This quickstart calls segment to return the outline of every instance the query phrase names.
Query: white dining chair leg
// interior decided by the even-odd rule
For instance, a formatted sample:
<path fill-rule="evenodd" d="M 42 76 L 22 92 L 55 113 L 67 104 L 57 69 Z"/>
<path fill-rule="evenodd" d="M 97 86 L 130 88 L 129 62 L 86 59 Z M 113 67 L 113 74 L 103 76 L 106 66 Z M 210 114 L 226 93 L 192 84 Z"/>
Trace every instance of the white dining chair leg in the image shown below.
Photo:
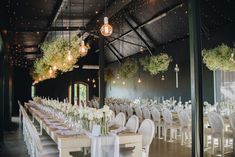
<path fill-rule="evenodd" d="M 212 136 L 211 141 L 211 154 L 214 155 L 214 138 Z"/>
<path fill-rule="evenodd" d="M 224 137 L 221 137 L 221 143 L 220 141 L 221 145 L 221 151 L 222 157 L 224 157 Z"/>
<path fill-rule="evenodd" d="M 162 127 L 158 126 L 158 136 L 159 140 L 161 137 L 161 128 Z"/>
<path fill-rule="evenodd" d="M 184 143 L 184 132 L 181 132 L 181 145 L 185 144 Z"/>
<path fill-rule="evenodd" d="M 167 139 L 167 130 L 168 129 L 164 128 L 164 141 L 168 140 Z"/>

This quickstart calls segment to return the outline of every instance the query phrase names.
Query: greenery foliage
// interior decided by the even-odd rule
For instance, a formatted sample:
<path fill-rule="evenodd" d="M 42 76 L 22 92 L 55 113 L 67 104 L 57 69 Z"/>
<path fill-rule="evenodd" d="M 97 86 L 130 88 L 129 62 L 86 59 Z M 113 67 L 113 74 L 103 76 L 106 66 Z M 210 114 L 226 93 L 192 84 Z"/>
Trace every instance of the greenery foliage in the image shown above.
<path fill-rule="evenodd" d="M 127 79 L 133 77 L 135 77 L 133 76 L 137 73 L 138 69 L 138 61 L 135 59 L 127 59 L 127 61 L 126 59 L 124 63 L 122 63 L 122 64 L 118 71 L 119 74 L 122 78 Z"/>
<path fill-rule="evenodd" d="M 171 61 L 172 63 L 172 58 L 166 54 L 165 53 L 161 53 L 161 54 L 154 56 L 149 56 L 142 58 L 140 58 L 140 63 L 143 67 L 144 71 L 146 71 L 150 73 L 152 75 L 157 75 L 158 73 L 166 71 L 168 68 Z"/>
<path fill-rule="evenodd" d="M 232 48 L 224 44 L 222 44 L 212 49 L 205 49 L 202 51 L 203 55 L 203 61 L 210 70 L 215 71 L 213 70 L 231 71 L 235 71 L 235 67 L 234 58 L 231 58 L 232 56 L 235 52 L 235 48 Z"/>
<path fill-rule="evenodd" d="M 105 69 L 104 73 L 104 77 L 105 81 L 109 81 L 113 79 L 115 76 L 114 71 L 112 69 L 106 68 L 108 69 Z"/>
<path fill-rule="evenodd" d="M 36 83 L 46 79 L 52 78 L 56 77 L 57 72 L 66 72 L 72 70 L 78 59 L 83 56 L 78 52 L 80 46 L 81 40 L 78 36 L 73 36 L 70 43 L 68 39 L 64 39 L 63 37 L 59 37 L 54 40 L 48 42 L 44 42 L 41 48 L 44 53 L 43 57 L 35 61 L 32 72 L 31 73 L 33 78 L 36 82 Z M 67 59 L 69 50 L 71 53 L 72 59 L 70 60 Z M 49 69 L 53 67 L 55 67 L 55 69 L 53 69 L 53 72 L 49 74 Z M 88 44 L 88 48 L 90 48 Z"/>

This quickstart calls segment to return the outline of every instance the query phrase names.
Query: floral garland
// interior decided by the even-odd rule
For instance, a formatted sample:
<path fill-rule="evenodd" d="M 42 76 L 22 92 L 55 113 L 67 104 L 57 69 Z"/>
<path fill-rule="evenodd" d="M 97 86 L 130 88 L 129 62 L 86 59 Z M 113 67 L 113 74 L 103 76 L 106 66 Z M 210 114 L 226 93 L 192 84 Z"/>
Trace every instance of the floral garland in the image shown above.
<path fill-rule="evenodd" d="M 138 70 L 138 61 L 135 59 L 127 59 L 121 66 L 118 71 L 119 75 L 123 78 L 126 79 L 134 77 L 135 73 L 136 74 Z"/>
<path fill-rule="evenodd" d="M 36 83 L 47 79 L 54 78 L 57 76 L 57 72 L 64 72 L 71 71 L 79 58 L 84 56 L 79 53 L 78 52 L 81 43 L 81 39 L 77 36 L 73 36 L 70 43 L 69 44 L 69 40 L 59 37 L 52 41 L 48 42 L 44 42 L 41 48 L 44 53 L 43 57 L 35 61 L 31 74 Z M 67 59 L 68 55 L 68 51 L 72 52 L 71 53 L 71 58 L 73 59 L 69 60 Z M 85 45 L 90 49 L 89 45 Z M 49 74 L 49 70 L 51 70 L 50 72 Z"/>
<path fill-rule="evenodd" d="M 169 66 L 170 62 L 172 62 L 172 58 L 165 53 L 161 53 L 161 54 L 154 56 L 148 56 L 144 58 L 142 58 L 140 59 L 140 63 L 143 67 L 144 71 L 148 71 L 151 75 L 156 75 L 167 70 Z"/>
<path fill-rule="evenodd" d="M 224 44 L 222 44 L 212 49 L 205 49 L 202 51 L 203 55 L 203 61 L 210 70 L 215 71 L 213 70 L 231 71 L 235 71 L 235 65 L 234 58 L 235 48 L 232 48 Z"/>

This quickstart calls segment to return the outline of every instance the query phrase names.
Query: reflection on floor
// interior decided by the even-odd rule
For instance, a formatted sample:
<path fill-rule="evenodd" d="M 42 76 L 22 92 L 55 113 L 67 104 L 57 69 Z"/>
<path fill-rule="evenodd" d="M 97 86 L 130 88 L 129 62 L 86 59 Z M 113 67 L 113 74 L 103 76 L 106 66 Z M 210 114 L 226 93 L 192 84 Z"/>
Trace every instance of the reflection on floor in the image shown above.
<path fill-rule="evenodd" d="M 162 139 L 158 140 L 160 139 L 155 138 L 152 143 L 150 148 L 150 152 L 149 157 L 191 157 L 191 147 L 189 146 L 183 146 L 180 144 L 180 140 L 172 142 L 164 142 L 164 140 Z M 210 153 L 210 150 L 207 150 L 204 157 L 212 157 Z M 228 153 L 224 156 L 227 157 L 235 157 L 231 154 L 233 153 Z M 220 156 L 218 151 L 217 156 L 214 157 Z"/>
<path fill-rule="evenodd" d="M 173 143 L 168 142 L 164 142 L 164 140 L 155 138 L 152 143 L 151 145 L 150 152 L 150 156 L 148 157 L 191 157 L 191 149 L 190 147 L 182 146 L 180 145 L 180 141 L 172 142 Z M 16 129 L 16 131 L 9 132 L 5 134 L 5 146 L 1 149 L 0 150 L 0 157 L 28 157 L 26 146 L 24 142 L 22 132 L 20 129 Z M 211 157 L 211 156 L 208 150 L 205 154 L 205 157 Z M 232 157 L 232 154 L 226 154 L 225 157 Z M 14 118 L 13 120 L 16 124 L 18 120 Z M 76 155 L 74 156 L 79 156 L 80 157 L 80 155 Z"/>

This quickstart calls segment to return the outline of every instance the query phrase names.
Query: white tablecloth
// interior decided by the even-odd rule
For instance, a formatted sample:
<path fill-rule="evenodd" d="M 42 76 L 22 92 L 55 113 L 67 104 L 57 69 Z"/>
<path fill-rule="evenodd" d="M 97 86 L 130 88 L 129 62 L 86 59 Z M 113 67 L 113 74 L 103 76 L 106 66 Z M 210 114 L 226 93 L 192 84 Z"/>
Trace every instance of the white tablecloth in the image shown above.
<path fill-rule="evenodd" d="M 108 136 L 91 137 L 92 142 L 91 149 L 91 157 L 119 157 L 119 139 L 117 135 L 113 134 L 112 134 Z"/>

